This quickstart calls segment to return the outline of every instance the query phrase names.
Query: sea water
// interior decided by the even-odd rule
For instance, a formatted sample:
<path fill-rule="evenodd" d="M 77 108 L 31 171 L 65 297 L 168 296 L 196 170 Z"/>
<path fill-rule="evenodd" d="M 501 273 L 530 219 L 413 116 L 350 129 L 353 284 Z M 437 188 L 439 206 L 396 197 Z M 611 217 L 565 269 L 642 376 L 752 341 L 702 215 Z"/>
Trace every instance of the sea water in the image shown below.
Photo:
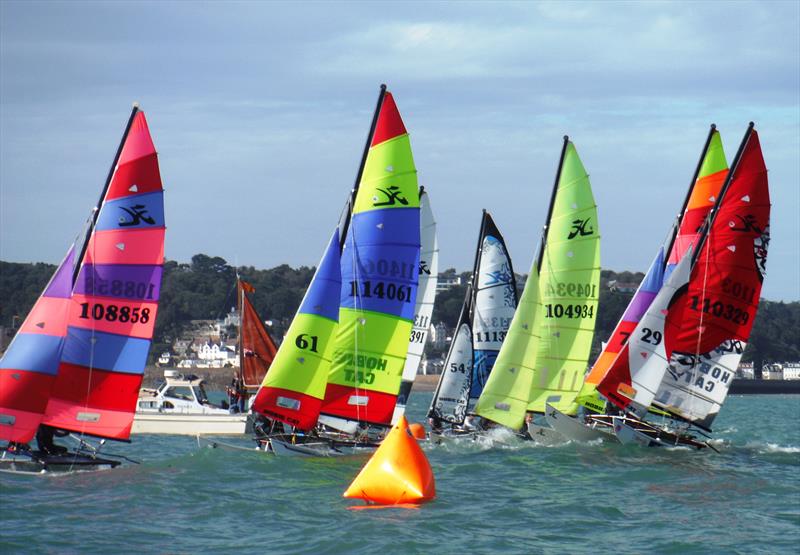
<path fill-rule="evenodd" d="M 565 443 L 546 447 L 500 435 L 492 442 L 464 440 L 423 446 L 435 473 L 437 499 L 416 509 L 398 508 L 353 511 L 348 508 L 361 503 L 341 496 L 367 459 L 363 456 L 328 459 L 280 458 L 258 452 L 233 452 L 199 447 L 194 437 L 137 435 L 131 444 L 106 444 L 105 451 L 138 460 L 110 471 L 35 477 L 0 475 L 0 553 L 292 553 L 435 554 L 518 553 L 522 554 L 695 553 L 797 553 L 800 542 L 800 396 L 731 396 L 715 423 L 715 447 L 721 452 L 613 445 Z M 431 393 L 413 393 L 408 413 L 411 421 L 423 421 Z M 248 440 L 240 436 L 225 441 L 249 447 Z"/>

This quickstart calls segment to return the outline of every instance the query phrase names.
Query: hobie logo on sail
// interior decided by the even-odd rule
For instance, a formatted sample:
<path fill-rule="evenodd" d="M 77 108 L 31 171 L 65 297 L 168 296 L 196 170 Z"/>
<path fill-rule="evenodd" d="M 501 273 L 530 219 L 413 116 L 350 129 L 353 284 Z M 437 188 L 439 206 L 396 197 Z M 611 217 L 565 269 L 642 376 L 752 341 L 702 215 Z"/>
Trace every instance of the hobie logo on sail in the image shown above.
<path fill-rule="evenodd" d="M 724 341 L 718 348 L 711 352 L 698 355 L 687 353 L 673 352 L 668 368 L 668 374 L 675 382 L 682 381 L 692 387 L 705 390 L 707 392 L 712 392 L 718 383 L 726 387 L 730 385 L 733 374 L 723 367 L 716 365 L 712 353 L 717 355 L 734 354 L 740 355 L 744 350 L 740 340 Z"/>
<path fill-rule="evenodd" d="M 573 229 L 569 234 L 567 239 L 570 240 L 578 236 L 587 236 L 591 235 L 595 232 L 591 226 L 587 228 L 590 218 L 584 219 L 586 220 L 577 219 L 572 222 Z"/>
<path fill-rule="evenodd" d="M 375 188 L 386 196 L 386 200 L 380 202 L 376 202 L 380 199 L 377 196 L 373 198 L 373 206 L 377 207 L 382 206 L 393 206 L 398 203 L 404 206 L 408 205 L 408 201 L 405 197 L 401 195 L 400 188 L 394 185 L 393 185 L 385 189 Z"/>
<path fill-rule="evenodd" d="M 339 355 L 337 362 L 342 363 L 348 366 L 355 366 L 368 369 L 369 370 L 386 370 L 387 366 L 387 360 L 382 358 L 362 355 L 355 355 L 352 353 L 346 352 Z"/>
<path fill-rule="evenodd" d="M 129 220 L 122 216 L 119 219 L 119 227 L 126 227 L 139 225 L 142 221 L 150 225 L 155 225 L 155 219 L 147 215 L 148 210 L 146 206 L 141 204 L 137 204 L 128 208 L 124 207 L 120 207 L 130 218 Z"/>

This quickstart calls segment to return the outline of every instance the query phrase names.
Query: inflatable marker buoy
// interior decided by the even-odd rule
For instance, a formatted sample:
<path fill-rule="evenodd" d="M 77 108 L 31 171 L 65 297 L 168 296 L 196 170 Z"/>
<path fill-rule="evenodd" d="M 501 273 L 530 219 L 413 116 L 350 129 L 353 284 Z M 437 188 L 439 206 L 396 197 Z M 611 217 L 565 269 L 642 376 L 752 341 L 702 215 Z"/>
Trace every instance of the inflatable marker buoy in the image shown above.
<path fill-rule="evenodd" d="M 409 425 L 409 429 L 412 436 L 418 440 L 426 440 L 427 436 L 426 431 L 423 425 L 418 423 L 412 423 Z"/>
<path fill-rule="evenodd" d="M 368 504 L 383 505 L 416 504 L 435 499 L 435 483 L 434 476 L 427 458 L 410 431 L 405 417 L 401 417 L 364 467 L 351 484 L 343 496 L 347 498 L 364 499 Z"/>

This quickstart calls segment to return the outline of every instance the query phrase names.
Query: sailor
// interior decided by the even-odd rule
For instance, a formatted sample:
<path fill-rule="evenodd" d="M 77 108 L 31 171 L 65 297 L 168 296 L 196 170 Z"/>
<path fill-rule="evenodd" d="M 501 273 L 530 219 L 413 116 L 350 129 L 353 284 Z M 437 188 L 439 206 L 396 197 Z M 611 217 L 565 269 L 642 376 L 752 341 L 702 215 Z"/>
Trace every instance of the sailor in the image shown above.
<path fill-rule="evenodd" d="M 441 433 L 443 429 L 442 421 L 437 415 L 432 415 L 429 419 L 429 424 L 433 433 Z"/>
<path fill-rule="evenodd" d="M 68 450 L 67 448 L 54 443 L 54 436 L 57 432 L 55 428 L 45 425 L 40 425 L 37 431 L 36 436 L 37 443 L 39 450 L 48 455 L 57 455 L 66 453 Z M 58 436 L 62 437 L 67 434 L 64 432 L 60 432 Z"/>

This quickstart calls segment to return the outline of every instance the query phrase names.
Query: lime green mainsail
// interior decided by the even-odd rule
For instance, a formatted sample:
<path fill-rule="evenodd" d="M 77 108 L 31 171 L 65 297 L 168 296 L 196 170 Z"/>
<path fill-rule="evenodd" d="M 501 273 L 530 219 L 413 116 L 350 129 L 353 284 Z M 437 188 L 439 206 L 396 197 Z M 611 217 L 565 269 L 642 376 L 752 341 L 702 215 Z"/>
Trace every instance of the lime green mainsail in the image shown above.
<path fill-rule="evenodd" d="M 476 412 L 483 417 L 513 429 L 521 429 L 527 412 L 544 412 L 545 404 L 552 396 L 552 404 L 564 412 L 574 414 L 577 408 L 575 397 L 583 381 L 595 326 L 600 272 L 599 249 L 599 233 L 596 208 L 588 177 L 573 144 L 565 137 L 548 216 L 538 254 L 532 265 L 520 302 L 492 373 L 478 402 Z"/>

